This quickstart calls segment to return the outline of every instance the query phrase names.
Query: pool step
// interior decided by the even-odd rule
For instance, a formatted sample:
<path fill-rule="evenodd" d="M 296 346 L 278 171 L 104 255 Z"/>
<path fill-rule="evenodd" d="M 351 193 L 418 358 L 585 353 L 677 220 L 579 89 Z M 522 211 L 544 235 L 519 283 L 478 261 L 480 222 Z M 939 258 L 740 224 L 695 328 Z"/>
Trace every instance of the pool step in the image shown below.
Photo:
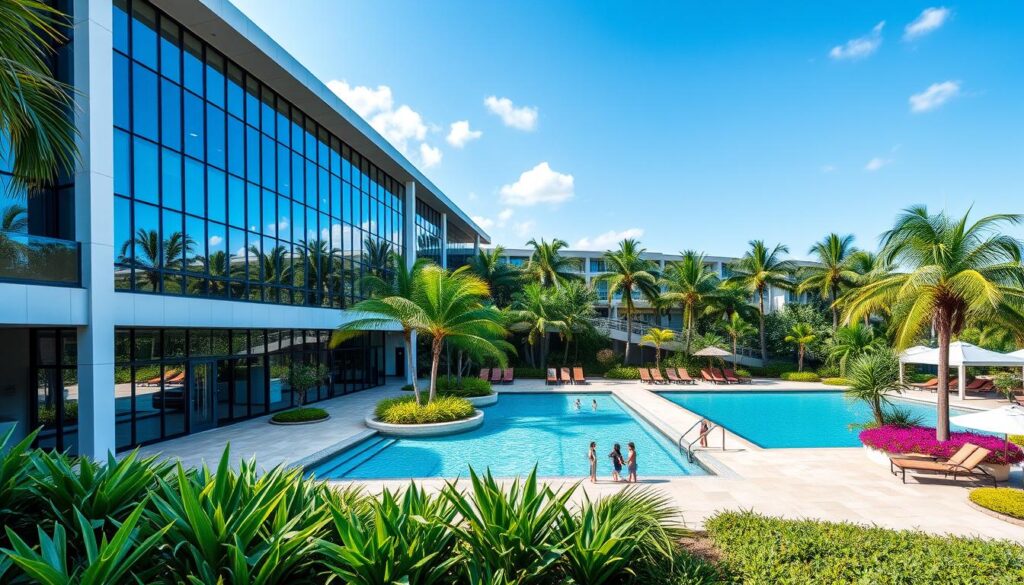
<path fill-rule="evenodd" d="M 375 436 L 366 440 L 323 465 L 319 466 L 314 470 L 314 474 L 321 479 L 339 479 L 395 442 L 393 438 Z"/>

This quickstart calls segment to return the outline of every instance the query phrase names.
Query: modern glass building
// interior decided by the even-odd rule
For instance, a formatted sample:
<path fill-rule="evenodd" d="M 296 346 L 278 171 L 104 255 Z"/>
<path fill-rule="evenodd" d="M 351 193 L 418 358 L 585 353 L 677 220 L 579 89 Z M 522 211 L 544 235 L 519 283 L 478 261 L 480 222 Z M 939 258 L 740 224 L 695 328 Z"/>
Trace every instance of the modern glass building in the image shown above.
<path fill-rule="evenodd" d="M 35 194 L 0 194 L 0 346 L 6 357 L 0 365 L 0 428 L 16 425 L 16 437 L 41 426 L 38 445 L 96 456 L 290 408 L 301 400 L 286 382 L 294 364 L 323 364 L 329 373 L 304 399 L 317 401 L 379 385 L 389 376 L 404 375 L 400 334 L 376 331 L 331 348 L 329 332 L 348 318 L 347 308 L 364 297 L 358 283 L 366 273 L 386 271 L 391 251 L 448 265 L 448 246 L 464 251 L 489 242 L 488 237 L 408 160 L 230 3 L 199 0 L 78 0 L 57 6 L 72 14 L 74 26 L 52 60 L 53 71 L 81 92 L 75 117 L 81 136 L 82 163 L 78 172 Z M 0 184 L 10 182 L 10 149 L 0 136 Z"/>

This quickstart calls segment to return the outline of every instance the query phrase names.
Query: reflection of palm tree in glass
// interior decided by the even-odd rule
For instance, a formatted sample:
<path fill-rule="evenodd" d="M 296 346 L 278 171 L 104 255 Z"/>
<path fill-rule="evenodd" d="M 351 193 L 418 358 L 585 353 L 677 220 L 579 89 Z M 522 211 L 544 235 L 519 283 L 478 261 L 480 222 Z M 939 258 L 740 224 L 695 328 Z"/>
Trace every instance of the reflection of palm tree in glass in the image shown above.
<path fill-rule="evenodd" d="M 27 211 L 22 205 L 11 205 L 5 209 L 0 220 L 0 267 L 5 275 L 12 272 L 23 264 L 22 257 L 25 252 L 25 245 L 8 235 L 8 233 L 26 232 L 28 224 Z"/>
<path fill-rule="evenodd" d="M 211 278 L 209 284 L 209 293 L 214 296 L 222 295 L 227 285 L 225 279 L 237 276 L 241 267 L 237 266 L 232 266 L 225 251 L 216 251 L 207 258 L 207 262 Z M 194 282 L 192 287 L 194 293 L 198 285 Z"/>
<path fill-rule="evenodd" d="M 392 264 L 392 248 L 391 243 L 384 240 L 379 240 L 367 237 L 364 241 L 363 261 L 371 275 L 382 278 L 385 272 L 391 268 Z"/>
<path fill-rule="evenodd" d="M 301 242 L 297 252 L 301 260 L 300 265 L 302 272 L 297 275 L 296 285 L 310 291 L 305 294 L 306 304 L 313 305 L 319 304 L 318 298 L 322 295 L 326 295 L 327 289 L 327 283 L 326 276 L 330 269 L 330 260 L 331 254 L 328 242 L 319 239 L 308 242 Z"/>
<path fill-rule="evenodd" d="M 258 263 L 253 268 L 258 269 L 260 273 L 252 275 L 267 284 L 273 284 L 278 285 L 284 282 L 288 282 L 291 277 L 292 270 L 287 261 L 287 250 L 282 246 L 274 246 L 268 253 L 264 253 L 256 246 L 249 246 L 250 255 L 258 258 Z"/>
<path fill-rule="evenodd" d="M 169 270 L 180 271 L 183 266 L 183 258 L 189 255 L 195 247 L 195 243 L 193 239 L 178 231 L 172 233 L 169 238 L 161 241 L 157 231 L 140 228 L 133 239 L 124 243 L 120 251 L 120 263 L 131 265 L 138 271 L 142 272 L 147 283 L 152 291 L 156 291 L 160 283 L 160 270 Z M 134 244 L 137 253 L 129 259 L 129 252 Z"/>
<path fill-rule="evenodd" d="M 0 231 L 11 232 L 23 232 L 27 231 L 28 225 L 28 220 L 27 209 L 20 205 L 15 204 L 5 208 L 1 217 L 0 215 Z"/>

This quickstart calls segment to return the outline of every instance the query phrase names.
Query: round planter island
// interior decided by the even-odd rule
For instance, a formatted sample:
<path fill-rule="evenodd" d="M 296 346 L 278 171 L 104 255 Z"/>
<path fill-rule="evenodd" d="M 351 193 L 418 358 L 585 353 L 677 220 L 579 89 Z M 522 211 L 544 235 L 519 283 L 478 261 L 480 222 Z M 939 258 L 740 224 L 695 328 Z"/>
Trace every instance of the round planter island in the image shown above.
<path fill-rule="evenodd" d="M 890 467 L 890 458 L 922 458 L 921 454 L 909 454 L 891 453 L 865 445 L 863 445 L 864 452 L 868 459 L 881 466 Z M 1009 464 L 995 464 L 983 463 L 979 466 L 993 476 L 999 482 L 1004 482 L 1009 479 L 1010 469 Z"/>
<path fill-rule="evenodd" d="M 475 408 L 479 408 L 493 405 L 498 402 L 498 392 L 492 392 L 491 394 L 483 396 L 471 397 L 465 397 Z"/>
<path fill-rule="evenodd" d="M 372 415 L 365 418 L 366 426 L 384 435 L 396 437 L 432 437 L 456 434 L 473 430 L 482 426 L 484 419 L 484 413 L 480 410 L 474 410 L 474 414 L 468 418 L 449 422 L 421 424 L 397 424 L 385 423 L 375 419 Z"/>

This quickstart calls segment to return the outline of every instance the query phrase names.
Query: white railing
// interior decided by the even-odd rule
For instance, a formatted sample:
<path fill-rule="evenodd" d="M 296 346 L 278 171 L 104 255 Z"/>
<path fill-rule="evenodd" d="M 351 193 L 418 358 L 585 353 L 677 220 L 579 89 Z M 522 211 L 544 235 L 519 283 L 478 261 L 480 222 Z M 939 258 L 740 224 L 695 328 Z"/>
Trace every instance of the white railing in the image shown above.
<path fill-rule="evenodd" d="M 606 331 L 616 331 L 624 333 L 627 331 L 627 321 L 623 319 L 619 319 L 603 317 L 593 318 L 592 322 L 598 329 Z M 634 339 L 637 343 L 641 343 L 640 338 L 647 333 L 649 329 L 657 326 L 635 321 L 632 324 L 632 331 Z M 739 345 L 736 350 L 736 355 L 755 359 L 760 359 L 760 350 L 750 347 Z M 676 331 L 678 341 L 685 339 L 685 331 Z"/>

